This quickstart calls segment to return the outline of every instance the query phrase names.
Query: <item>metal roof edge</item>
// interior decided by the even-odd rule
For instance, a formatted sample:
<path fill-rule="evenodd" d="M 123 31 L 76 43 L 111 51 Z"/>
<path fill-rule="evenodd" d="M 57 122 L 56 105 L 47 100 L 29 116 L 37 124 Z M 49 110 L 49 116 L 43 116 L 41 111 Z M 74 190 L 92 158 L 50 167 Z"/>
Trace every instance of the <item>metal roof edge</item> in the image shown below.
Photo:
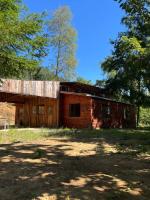
<path fill-rule="evenodd" d="M 84 93 L 80 93 L 70 92 L 66 92 L 62 91 L 59 93 L 65 94 L 69 94 L 83 96 L 94 98 L 96 98 L 100 99 L 114 102 L 119 103 L 130 105 L 135 106 L 134 104 L 123 102 L 119 101 L 109 98 L 97 96 Z"/>

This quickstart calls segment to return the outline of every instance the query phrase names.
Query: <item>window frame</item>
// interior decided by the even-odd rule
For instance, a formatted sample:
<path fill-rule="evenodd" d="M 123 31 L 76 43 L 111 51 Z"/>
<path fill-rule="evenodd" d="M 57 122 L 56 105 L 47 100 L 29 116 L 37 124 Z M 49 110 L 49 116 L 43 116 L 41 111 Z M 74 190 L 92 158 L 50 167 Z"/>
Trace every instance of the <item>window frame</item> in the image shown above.
<path fill-rule="evenodd" d="M 74 118 L 72 117 L 77 118 L 81 117 L 81 104 L 79 103 L 71 103 L 73 104 L 69 104 L 69 117 L 70 117 Z"/>
<path fill-rule="evenodd" d="M 47 107 L 47 113 L 48 115 L 52 115 L 53 111 L 53 107 L 51 105 Z"/>
<path fill-rule="evenodd" d="M 128 107 L 124 107 L 123 112 L 123 119 L 126 120 L 130 120 L 131 118 L 131 112 L 129 108 Z"/>
<path fill-rule="evenodd" d="M 24 115 L 24 108 L 23 107 L 19 107 L 19 115 Z"/>
<path fill-rule="evenodd" d="M 102 117 L 106 119 L 110 118 L 111 116 L 111 105 L 109 104 L 102 104 Z"/>
<path fill-rule="evenodd" d="M 35 106 L 32 106 L 32 115 L 36 115 L 37 113 L 37 106 L 33 105 Z"/>
<path fill-rule="evenodd" d="M 45 106 L 43 105 L 38 105 L 38 114 L 40 115 L 44 115 L 45 113 Z M 40 107 L 41 109 L 42 107 L 42 113 L 41 111 Z"/>

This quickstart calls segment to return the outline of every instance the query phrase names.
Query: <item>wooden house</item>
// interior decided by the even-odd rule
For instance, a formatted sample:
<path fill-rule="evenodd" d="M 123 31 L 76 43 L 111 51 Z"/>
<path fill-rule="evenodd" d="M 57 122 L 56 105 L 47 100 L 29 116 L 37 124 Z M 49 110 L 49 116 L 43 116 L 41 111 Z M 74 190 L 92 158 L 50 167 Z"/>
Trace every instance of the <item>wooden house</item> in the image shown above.
<path fill-rule="evenodd" d="M 34 81 L 12 80 L 4 80 L 0 88 L 0 102 L 4 102 L 13 103 L 16 107 L 15 122 L 16 126 L 21 127 L 59 127 L 82 128 L 135 128 L 136 124 L 136 111 L 135 106 L 117 101 L 111 98 L 109 92 L 104 89 L 97 87 L 79 83 L 75 82 L 68 82 L 46 81 Z"/>

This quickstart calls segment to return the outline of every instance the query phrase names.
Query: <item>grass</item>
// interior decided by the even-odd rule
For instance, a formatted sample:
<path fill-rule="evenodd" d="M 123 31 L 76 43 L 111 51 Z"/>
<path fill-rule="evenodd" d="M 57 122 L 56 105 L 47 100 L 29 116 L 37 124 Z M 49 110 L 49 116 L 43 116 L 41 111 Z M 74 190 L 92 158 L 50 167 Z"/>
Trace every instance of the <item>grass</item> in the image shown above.
<path fill-rule="evenodd" d="M 40 129 L 12 129 L 5 131 L 0 131 L 0 144 L 4 143 L 19 142 L 26 142 L 35 141 L 52 138 L 58 138 L 79 139 L 88 139 L 86 140 L 95 139 L 102 139 L 112 141 L 114 144 L 114 140 L 115 142 L 116 147 L 119 152 L 130 152 L 135 153 L 133 152 L 142 153 L 140 152 L 146 153 L 150 153 L 150 129 L 129 129 L 125 130 L 121 129 L 113 129 L 89 130 L 84 129 L 86 130 L 67 129 L 69 128 L 61 129 L 63 128 L 57 129 L 48 129 L 42 128 Z"/>
<path fill-rule="evenodd" d="M 118 200 L 149 200 L 150 194 L 150 170 L 149 166 L 150 162 L 150 129 L 132 130 L 113 129 L 105 130 L 89 130 L 63 129 L 44 129 L 13 129 L 5 131 L 0 131 L 0 199 L 7 200 L 11 199 L 34 200 L 56 200 L 60 199 L 69 200 L 109 200 L 113 199 Z"/>

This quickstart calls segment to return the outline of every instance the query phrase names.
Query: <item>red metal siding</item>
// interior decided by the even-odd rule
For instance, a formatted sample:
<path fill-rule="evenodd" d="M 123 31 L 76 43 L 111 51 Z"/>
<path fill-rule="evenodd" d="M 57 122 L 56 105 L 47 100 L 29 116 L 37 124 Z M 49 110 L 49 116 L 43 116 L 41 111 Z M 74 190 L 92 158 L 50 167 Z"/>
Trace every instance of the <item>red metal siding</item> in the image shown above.
<path fill-rule="evenodd" d="M 127 104 L 119 103 L 106 100 L 94 99 L 92 101 L 92 127 L 95 128 L 131 128 L 135 128 L 136 126 L 136 118 L 135 107 L 131 105 Z M 111 110 L 110 115 L 108 118 L 104 118 L 103 114 L 102 113 L 102 107 L 106 105 L 109 105 Z M 128 111 L 130 115 L 130 119 L 124 119 L 124 109 L 128 109 Z"/>
<path fill-rule="evenodd" d="M 75 94 L 61 94 L 60 99 L 60 126 L 74 128 L 126 128 L 135 128 L 136 126 L 136 118 L 135 107 L 131 105 L 127 104 L 119 103 L 111 101 L 98 99 L 93 99 L 90 97 L 77 95 Z M 69 105 L 72 104 L 78 104 L 76 103 L 80 103 L 81 107 L 81 113 L 80 117 L 70 117 L 69 114 Z M 110 114 L 108 118 L 105 118 L 103 115 L 102 109 L 104 105 L 109 105 L 111 110 Z M 130 114 L 130 119 L 124 119 L 124 109 L 126 108 Z"/>
<path fill-rule="evenodd" d="M 72 128 L 90 128 L 91 126 L 91 98 L 89 97 L 77 95 L 67 94 L 61 94 L 60 101 L 60 126 Z M 70 117 L 69 114 L 69 104 L 78 104 L 76 103 L 80 103 L 80 117 Z"/>

